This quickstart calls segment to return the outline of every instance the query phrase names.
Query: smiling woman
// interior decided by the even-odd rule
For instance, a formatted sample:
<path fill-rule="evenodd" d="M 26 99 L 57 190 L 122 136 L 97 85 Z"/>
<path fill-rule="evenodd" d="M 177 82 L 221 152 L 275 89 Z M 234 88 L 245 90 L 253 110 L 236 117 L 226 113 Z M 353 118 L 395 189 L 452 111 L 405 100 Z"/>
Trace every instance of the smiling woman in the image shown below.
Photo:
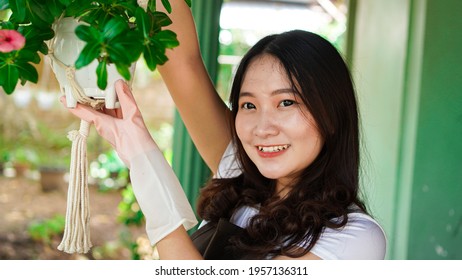
<path fill-rule="evenodd" d="M 181 45 L 169 54 L 169 61 L 159 69 L 188 130 L 200 154 L 214 173 L 214 177 L 201 191 L 197 213 L 204 222 L 191 240 L 186 231 L 196 224 L 195 217 L 176 178 L 147 131 L 130 89 L 121 82 L 115 84 L 121 107 L 113 111 L 98 112 L 83 106 L 70 110 L 82 119 L 95 122 L 98 132 L 114 145 L 129 167 L 134 191 L 147 220 L 147 231 L 152 244 L 156 244 L 161 259 L 187 259 L 218 258 L 241 259 L 383 259 L 385 255 L 385 235 L 379 224 L 367 214 L 366 208 L 359 195 L 359 139 L 358 114 L 355 93 L 349 71 L 339 52 L 327 40 L 312 32 L 297 30 L 267 36 L 257 42 L 245 55 L 239 65 L 233 83 L 228 107 L 217 94 L 202 61 L 191 11 L 180 1 L 174 1 L 172 30 L 176 31 Z M 216 252 L 211 256 L 209 250 Z"/>
<path fill-rule="evenodd" d="M 385 237 L 382 229 L 367 213 L 364 205 L 358 195 L 359 142 L 358 131 L 358 115 L 354 91 L 348 70 L 339 53 L 328 41 L 313 33 L 297 30 L 265 37 L 249 50 L 242 60 L 237 70 L 230 96 L 232 132 L 232 143 L 228 148 L 218 168 L 216 178 L 202 190 L 199 206 L 199 213 L 209 224 L 224 218 L 246 230 L 233 239 L 231 246 L 239 258 L 262 258 L 383 259 L 385 255 Z"/>

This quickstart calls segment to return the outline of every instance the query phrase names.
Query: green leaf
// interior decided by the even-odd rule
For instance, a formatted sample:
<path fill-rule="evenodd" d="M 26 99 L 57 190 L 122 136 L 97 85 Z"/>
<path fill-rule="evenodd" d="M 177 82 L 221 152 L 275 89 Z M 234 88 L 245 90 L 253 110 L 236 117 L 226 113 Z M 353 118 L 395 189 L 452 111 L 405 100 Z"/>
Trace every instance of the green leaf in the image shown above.
<path fill-rule="evenodd" d="M 104 25 L 103 32 L 102 36 L 103 34 L 104 41 L 108 42 L 115 37 L 119 35 L 125 31 L 128 31 L 129 29 L 127 22 L 123 20 L 123 19 L 119 17 L 114 17 L 116 18 L 113 18 Z"/>
<path fill-rule="evenodd" d="M 162 30 L 153 37 L 157 40 L 166 48 L 172 49 L 173 48 L 179 46 L 179 41 L 177 40 L 177 36 L 173 31 L 169 30 Z"/>
<path fill-rule="evenodd" d="M 65 8 L 65 6 L 58 0 L 47 0 L 47 7 L 49 10 L 53 18 L 59 18 L 63 12 Z"/>
<path fill-rule="evenodd" d="M 81 25 L 80 25 L 75 29 L 75 33 L 78 38 L 84 41 L 89 43 L 91 42 L 95 43 L 95 42 L 99 43 L 103 41 L 102 40 L 100 36 L 100 32 L 95 28 L 91 26 Z"/>
<path fill-rule="evenodd" d="M 25 0 L 17 0 L 13 1 L 10 1 L 10 7 L 12 11 L 15 15 L 15 17 L 18 22 L 22 22 L 25 20 L 26 14 L 26 5 Z"/>
<path fill-rule="evenodd" d="M 153 39 L 150 40 L 150 44 L 146 45 L 144 49 L 143 54 L 145 61 L 148 67 L 151 71 L 155 70 L 157 65 L 161 65 L 165 63 L 168 59 L 165 54 L 165 49 L 163 45 L 158 41 L 153 38 Z"/>
<path fill-rule="evenodd" d="M 22 26 L 18 27 L 18 32 L 19 32 L 26 38 L 26 42 L 27 44 L 27 40 L 31 41 L 43 40 L 41 41 L 49 40 L 54 37 L 54 32 L 52 28 L 51 27 L 45 28 L 37 28 L 31 25 L 26 25 L 28 26 Z"/>
<path fill-rule="evenodd" d="M 127 55 L 127 51 L 126 50 L 122 45 L 118 44 L 112 44 L 107 46 L 106 45 L 106 50 L 109 56 L 111 62 L 116 62 L 124 64 L 130 64 L 132 61 L 130 59 Z"/>
<path fill-rule="evenodd" d="M 154 0 L 149 0 L 148 3 L 147 7 L 149 11 L 154 12 L 156 11 L 156 2 L 158 1 Z"/>
<path fill-rule="evenodd" d="M 14 90 L 18 82 L 19 78 L 19 74 L 18 70 L 14 65 L 6 64 L 5 66 L 0 68 L 0 76 L 1 76 L 0 80 L 0 84 L 3 88 L 4 90 L 7 94 L 11 94 Z"/>
<path fill-rule="evenodd" d="M 0 25 L 1 29 L 15 29 L 15 27 L 13 23 L 9 21 L 7 22 L 0 22 Z"/>
<path fill-rule="evenodd" d="M 107 64 L 106 59 L 103 59 L 98 65 L 96 69 L 97 80 L 97 84 L 99 88 L 103 90 L 106 89 L 107 85 L 107 80 L 108 76 L 107 71 Z"/>
<path fill-rule="evenodd" d="M 169 0 L 163 0 L 161 1 L 164 7 L 169 14 L 172 12 L 172 8 L 170 3 Z"/>
<path fill-rule="evenodd" d="M 36 64 L 40 63 L 41 59 L 38 53 L 34 51 L 26 49 L 21 49 L 18 54 L 18 59 L 16 60 L 23 62 L 31 62 Z"/>
<path fill-rule="evenodd" d="M 98 57 L 99 57 L 102 48 L 100 44 L 96 43 L 87 43 L 87 44 L 83 49 L 80 54 L 75 64 L 76 69 L 79 69 L 89 64 Z"/>
<path fill-rule="evenodd" d="M 165 27 L 171 24 L 172 24 L 172 20 L 170 19 L 168 15 L 162 12 L 157 12 L 153 13 L 153 21 L 155 25 L 161 27 Z"/>
<path fill-rule="evenodd" d="M 136 11 L 136 22 L 139 29 L 142 33 L 144 38 L 145 37 L 149 37 L 151 27 L 149 18 L 147 14 L 142 8 L 138 8 Z"/>
<path fill-rule="evenodd" d="M 119 63 L 115 63 L 115 65 L 119 74 L 127 81 L 131 79 L 131 74 L 129 70 L 130 66 L 128 65 L 121 64 Z"/>
<path fill-rule="evenodd" d="M 192 3 L 191 0 L 185 0 L 185 1 L 189 7 L 192 7 Z"/>
<path fill-rule="evenodd" d="M 47 44 L 44 42 L 43 41 L 40 45 L 39 49 L 38 49 L 42 54 L 47 55 L 48 53 L 48 49 L 49 51 Z"/>
<path fill-rule="evenodd" d="M 21 77 L 22 78 L 29 81 L 33 83 L 37 83 L 38 79 L 38 73 L 36 69 L 31 64 L 23 62 L 22 63 L 18 62 L 16 65 L 18 70 Z"/>
<path fill-rule="evenodd" d="M 34 25 L 36 25 L 40 27 L 45 27 L 49 26 L 54 22 L 55 18 L 48 8 L 48 3 L 44 1 L 41 1 L 27 0 L 27 5 L 25 5 L 26 11 L 26 15 Z"/>
<path fill-rule="evenodd" d="M 138 32 L 128 32 L 122 35 L 124 36 L 119 36 L 113 39 L 110 44 L 106 45 L 106 50 L 110 57 L 110 62 L 120 62 L 124 64 L 128 65 L 137 60 L 140 56 L 143 50 L 143 39 Z"/>
<path fill-rule="evenodd" d="M 55 35 L 55 34 L 52 28 L 50 27 L 51 28 L 41 29 L 38 35 L 38 37 L 42 40 L 46 41 L 52 39 Z"/>
<path fill-rule="evenodd" d="M 44 41 L 51 39 L 54 35 L 52 28 L 40 29 L 36 28 L 29 25 L 27 26 L 19 26 L 18 30 L 26 39 L 26 44 L 23 49 L 26 49 L 35 52 L 39 51 L 44 54 L 48 54 L 48 49 Z"/>
<path fill-rule="evenodd" d="M 92 3 L 92 1 L 87 0 L 84 0 L 80 1 L 70 1 L 71 3 L 65 6 L 67 6 L 65 13 L 66 16 L 71 16 L 76 18 L 80 18 L 83 14 L 93 11 L 91 10 L 96 8 L 95 7 Z"/>
<path fill-rule="evenodd" d="M 1 58 L 0 56 L 0 87 L 1 85 L 2 87 L 6 80 L 7 75 L 6 77 L 7 64 L 5 64 L 5 62 L 1 60 L 2 56 Z M 0 55 L 1 57 L 2 53 L 0 53 Z"/>
<path fill-rule="evenodd" d="M 136 10 L 139 6 L 137 2 L 138 1 L 130 0 L 128 0 L 123 1 L 117 1 L 117 5 L 113 5 L 113 11 L 117 11 L 114 13 L 117 14 L 121 15 L 125 13 L 127 14 L 128 18 L 129 18 L 135 15 L 135 12 Z"/>
<path fill-rule="evenodd" d="M 72 0 L 59 0 L 59 2 L 63 5 L 67 7 L 68 6 L 71 4 Z"/>

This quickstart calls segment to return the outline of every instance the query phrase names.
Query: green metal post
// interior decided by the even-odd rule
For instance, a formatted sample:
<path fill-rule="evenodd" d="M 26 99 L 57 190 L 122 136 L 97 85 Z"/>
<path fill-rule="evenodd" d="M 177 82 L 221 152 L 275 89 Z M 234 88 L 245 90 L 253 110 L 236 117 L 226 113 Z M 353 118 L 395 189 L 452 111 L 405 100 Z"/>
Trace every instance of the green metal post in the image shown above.
<path fill-rule="evenodd" d="M 175 112 L 173 146 L 173 151 L 172 166 L 181 183 L 188 198 L 195 210 L 199 190 L 210 177 L 211 173 L 199 154 L 196 149 L 184 125 L 178 112 Z M 198 33 L 200 47 L 205 65 L 210 76 L 214 83 L 217 77 L 218 62 L 217 61 L 219 44 L 218 42 L 220 13 L 223 0 L 194 0 L 192 3 L 192 10 Z"/>

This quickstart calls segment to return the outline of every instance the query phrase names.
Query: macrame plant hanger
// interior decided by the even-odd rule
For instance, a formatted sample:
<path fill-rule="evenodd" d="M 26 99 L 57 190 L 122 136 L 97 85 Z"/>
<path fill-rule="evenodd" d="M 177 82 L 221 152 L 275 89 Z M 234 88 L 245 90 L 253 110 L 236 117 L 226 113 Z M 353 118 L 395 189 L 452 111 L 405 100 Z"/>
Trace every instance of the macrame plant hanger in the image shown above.
<path fill-rule="evenodd" d="M 68 133 L 68 138 L 72 141 L 71 158 L 66 215 L 65 226 L 63 238 L 57 249 L 68 253 L 87 253 L 90 249 L 92 245 L 90 238 L 90 213 L 88 183 L 87 139 L 90 128 L 90 123 L 81 119 L 79 131 L 73 130 Z M 94 99 L 87 97 L 82 89 L 75 79 L 75 67 L 66 65 L 54 56 L 52 47 L 48 51 L 51 59 L 52 68 L 54 63 L 58 64 L 62 69 L 65 69 L 67 80 L 71 88 L 72 94 L 75 99 L 78 103 L 88 105 L 96 109 L 101 109 L 104 105 L 104 99 Z"/>

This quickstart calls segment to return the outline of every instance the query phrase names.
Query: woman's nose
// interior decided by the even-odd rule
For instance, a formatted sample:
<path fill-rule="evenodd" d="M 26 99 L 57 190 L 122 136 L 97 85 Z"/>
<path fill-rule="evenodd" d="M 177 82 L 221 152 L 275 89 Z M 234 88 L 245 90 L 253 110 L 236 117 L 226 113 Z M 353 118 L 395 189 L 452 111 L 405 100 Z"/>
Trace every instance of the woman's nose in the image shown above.
<path fill-rule="evenodd" d="M 254 128 L 254 134 L 259 137 L 264 138 L 271 136 L 273 136 L 278 135 L 279 131 L 279 129 L 278 120 L 276 115 L 270 112 L 263 112 L 259 114 L 259 115 Z"/>

